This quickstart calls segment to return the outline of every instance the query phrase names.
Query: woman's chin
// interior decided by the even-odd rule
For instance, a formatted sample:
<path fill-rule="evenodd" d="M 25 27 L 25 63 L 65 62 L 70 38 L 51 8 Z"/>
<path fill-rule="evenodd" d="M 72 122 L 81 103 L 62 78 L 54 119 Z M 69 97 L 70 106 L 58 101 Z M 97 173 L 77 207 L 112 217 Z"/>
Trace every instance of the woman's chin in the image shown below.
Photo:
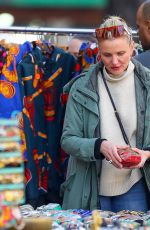
<path fill-rule="evenodd" d="M 110 74 L 115 76 L 119 76 L 123 74 L 124 72 L 124 70 L 118 69 L 114 69 L 112 70 L 111 68 Z"/>

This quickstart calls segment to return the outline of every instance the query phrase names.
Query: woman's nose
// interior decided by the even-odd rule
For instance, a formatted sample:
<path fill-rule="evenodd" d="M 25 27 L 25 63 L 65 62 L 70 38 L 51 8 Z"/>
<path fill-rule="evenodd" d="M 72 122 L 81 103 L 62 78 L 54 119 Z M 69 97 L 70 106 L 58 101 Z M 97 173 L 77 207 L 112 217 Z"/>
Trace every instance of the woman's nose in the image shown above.
<path fill-rule="evenodd" d="M 118 64 L 118 57 L 114 56 L 112 58 L 112 64 L 115 64 L 113 65 Z"/>

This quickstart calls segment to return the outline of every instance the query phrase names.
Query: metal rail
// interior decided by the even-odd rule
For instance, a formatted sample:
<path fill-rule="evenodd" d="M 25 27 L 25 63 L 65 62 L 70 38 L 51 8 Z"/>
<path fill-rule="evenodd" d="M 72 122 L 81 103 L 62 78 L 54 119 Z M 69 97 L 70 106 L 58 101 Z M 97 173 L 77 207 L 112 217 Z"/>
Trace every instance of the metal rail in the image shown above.
<path fill-rule="evenodd" d="M 49 33 L 66 34 L 95 34 L 95 29 L 86 29 L 70 28 L 60 28 L 44 27 L 24 27 L 16 26 L 12 26 L 10 27 L 0 27 L 0 33 L 5 32 L 23 33 L 29 33 L 38 34 Z M 133 36 L 137 36 L 137 33 L 134 29 L 132 32 Z"/>

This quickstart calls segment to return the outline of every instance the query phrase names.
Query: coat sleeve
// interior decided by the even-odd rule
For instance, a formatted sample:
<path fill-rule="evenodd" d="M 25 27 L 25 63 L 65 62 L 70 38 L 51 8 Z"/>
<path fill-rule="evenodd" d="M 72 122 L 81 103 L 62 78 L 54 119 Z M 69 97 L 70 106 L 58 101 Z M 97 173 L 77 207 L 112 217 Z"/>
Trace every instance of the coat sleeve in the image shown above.
<path fill-rule="evenodd" d="M 82 105 L 73 99 L 72 94 L 73 89 L 72 91 L 71 89 L 69 96 L 67 104 L 66 109 L 64 124 L 63 131 L 61 139 L 61 145 L 64 150 L 69 154 L 80 159 L 84 161 L 95 161 L 96 159 L 94 153 L 95 143 L 97 139 L 98 138 L 92 138 L 84 137 L 84 133 L 83 120 L 84 122 L 83 110 Z"/>

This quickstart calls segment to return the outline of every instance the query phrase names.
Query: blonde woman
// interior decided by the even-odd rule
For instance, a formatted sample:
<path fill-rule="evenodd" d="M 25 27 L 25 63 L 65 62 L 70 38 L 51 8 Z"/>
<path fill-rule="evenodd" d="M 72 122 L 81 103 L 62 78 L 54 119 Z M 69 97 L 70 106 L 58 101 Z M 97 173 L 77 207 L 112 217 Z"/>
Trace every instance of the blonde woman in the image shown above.
<path fill-rule="evenodd" d="M 93 209 L 99 208 L 105 210 L 117 212 L 123 209 L 141 211 L 147 212 L 148 208 L 148 189 L 150 189 L 150 172 L 149 168 L 150 148 L 150 124 L 149 120 L 150 116 L 150 93 L 149 89 L 150 83 L 150 73 L 142 65 L 132 58 L 134 47 L 131 30 L 123 19 L 115 16 L 109 16 L 96 31 L 96 36 L 98 41 L 99 47 L 100 62 L 92 66 L 86 74 L 83 74 L 65 87 L 64 91 L 69 92 L 69 97 L 66 112 L 62 137 L 61 140 L 62 148 L 70 155 L 66 180 L 61 187 L 61 191 L 64 196 L 63 205 L 64 209 L 74 208 Z M 117 151 L 120 146 L 125 149 L 130 145 L 141 157 L 141 162 L 133 167 L 123 168 L 122 160 Z M 121 121 L 120 125 L 109 96 L 108 88 Z"/>

